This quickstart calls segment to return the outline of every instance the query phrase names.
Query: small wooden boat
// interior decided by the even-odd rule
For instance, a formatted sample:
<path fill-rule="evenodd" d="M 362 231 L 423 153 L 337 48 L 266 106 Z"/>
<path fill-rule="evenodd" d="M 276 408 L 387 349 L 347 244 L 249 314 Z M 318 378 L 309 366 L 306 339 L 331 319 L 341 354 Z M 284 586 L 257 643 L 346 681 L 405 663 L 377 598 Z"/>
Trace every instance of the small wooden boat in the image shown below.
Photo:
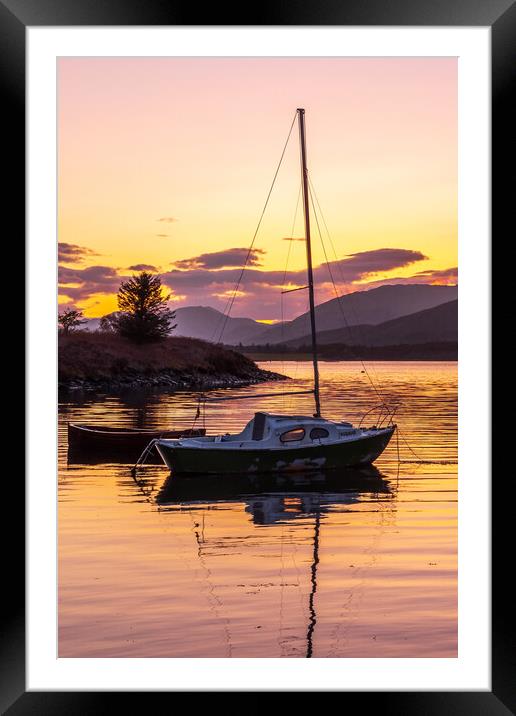
<path fill-rule="evenodd" d="M 167 439 L 175 439 L 189 437 L 200 437 L 205 435 L 205 428 L 170 430 L 162 430 L 131 428 L 126 428 L 68 423 L 68 444 L 71 449 L 83 450 L 110 451 L 128 450 L 139 453 L 146 447 L 151 440 L 160 438 Z"/>

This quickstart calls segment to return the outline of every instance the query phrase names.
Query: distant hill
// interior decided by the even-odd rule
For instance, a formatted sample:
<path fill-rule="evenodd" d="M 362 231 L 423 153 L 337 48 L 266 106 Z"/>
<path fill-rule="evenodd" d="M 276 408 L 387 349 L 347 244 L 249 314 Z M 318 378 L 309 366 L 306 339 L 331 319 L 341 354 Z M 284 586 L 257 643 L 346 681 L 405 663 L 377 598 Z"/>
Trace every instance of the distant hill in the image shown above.
<path fill-rule="evenodd" d="M 173 333 L 175 335 L 199 338 L 204 340 L 218 342 L 225 318 L 223 313 L 210 307 L 198 306 L 184 307 L 176 309 L 176 315 L 175 322 L 177 326 Z M 227 344 L 236 345 L 250 341 L 254 342 L 255 338 L 263 332 L 265 325 L 252 319 L 229 316 L 227 320 L 223 332 L 222 341 Z"/>
<path fill-rule="evenodd" d="M 360 331 L 366 326 L 375 326 L 401 317 L 420 312 L 457 299 L 458 286 L 448 286 L 417 284 L 386 285 L 373 289 L 355 292 L 341 297 L 340 306 L 336 298 L 316 306 L 316 320 L 319 334 L 334 331 L 342 332 L 348 326 L 360 326 Z M 290 322 L 269 326 L 249 318 L 228 317 L 222 337 L 222 342 L 227 345 L 260 345 L 286 343 L 299 339 L 304 340 L 310 331 L 309 313 L 305 313 Z M 177 326 L 172 335 L 196 338 L 217 343 L 225 318 L 222 312 L 207 306 L 187 306 L 175 309 Z M 100 318 L 91 318 L 83 328 L 90 331 L 98 331 Z"/>
<path fill-rule="evenodd" d="M 336 298 L 316 306 L 316 321 L 319 333 L 323 331 L 342 329 L 346 326 L 377 325 L 410 314 L 416 313 L 456 299 L 458 294 L 458 286 L 449 286 L 418 284 L 407 284 L 405 285 L 386 285 L 365 291 L 358 291 L 341 297 L 340 301 Z M 302 338 L 310 333 L 309 313 L 305 313 L 292 321 L 283 324 L 283 329 L 280 323 L 266 328 L 252 341 L 256 345 L 284 343 L 298 338 Z M 224 336 L 225 343 L 231 342 Z"/>
<path fill-rule="evenodd" d="M 85 324 L 81 326 L 81 330 L 85 330 L 91 332 L 99 330 L 99 326 L 101 318 L 87 318 Z"/>
<path fill-rule="evenodd" d="M 457 342 L 458 330 L 458 301 L 454 300 L 437 306 L 376 325 L 359 325 L 341 329 L 327 330 L 318 333 L 318 341 L 319 345 L 332 344 L 339 344 L 367 346 L 390 346 L 408 344 L 412 345 L 421 344 L 447 342 Z M 309 346 L 311 341 L 310 334 L 302 337 L 288 341 L 284 345 L 291 347 Z"/>

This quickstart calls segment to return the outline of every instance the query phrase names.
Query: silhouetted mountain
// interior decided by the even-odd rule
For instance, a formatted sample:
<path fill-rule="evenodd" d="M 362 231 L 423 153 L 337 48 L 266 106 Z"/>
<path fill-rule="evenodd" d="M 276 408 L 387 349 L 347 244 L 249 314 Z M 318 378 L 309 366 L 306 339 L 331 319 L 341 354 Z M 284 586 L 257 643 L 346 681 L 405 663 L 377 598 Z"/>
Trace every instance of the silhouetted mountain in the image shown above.
<path fill-rule="evenodd" d="M 373 289 L 355 292 L 341 297 L 339 306 L 337 298 L 316 306 L 316 321 L 319 334 L 330 331 L 342 331 L 347 326 L 373 326 L 449 302 L 457 298 L 457 287 L 419 284 L 386 285 Z M 221 332 L 225 319 L 224 314 L 214 308 L 202 306 L 188 306 L 175 309 L 177 326 L 172 335 L 191 337 L 216 342 L 220 340 L 227 345 L 259 345 L 287 343 L 297 339 L 305 340 L 310 331 L 309 313 L 303 314 L 292 321 L 268 326 L 249 318 L 227 317 L 221 340 Z M 94 332 L 99 326 L 100 318 L 92 318 L 82 327 Z"/>
<path fill-rule="evenodd" d="M 217 343 L 220 339 L 221 333 L 223 327 L 222 341 L 226 344 L 237 345 L 241 342 L 254 342 L 256 336 L 264 330 L 264 324 L 260 323 L 249 318 L 228 317 L 226 321 L 223 313 L 213 308 L 200 306 L 176 308 L 176 318 L 177 328 L 173 331 L 173 335 L 193 337 Z"/>
<path fill-rule="evenodd" d="M 108 314 L 107 314 L 101 318 L 100 317 L 96 318 L 89 318 L 85 320 L 87 321 L 80 329 L 92 332 L 99 330 L 100 326 L 100 321 L 104 318 L 116 317 L 120 312 L 118 311 L 114 311 Z"/>
<path fill-rule="evenodd" d="M 346 328 L 322 331 L 318 333 L 318 341 L 319 345 L 334 344 L 342 344 L 360 346 L 390 346 L 408 344 L 412 345 L 432 343 L 457 342 L 458 324 L 458 301 L 454 300 L 429 309 L 424 310 L 376 325 L 359 325 Z M 309 346 L 311 342 L 310 334 L 303 337 L 286 342 L 287 347 Z"/>
<path fill-rule="evenodd" d="M 421 311 L 456 299 L 458 294 L 458 286 L 449 286 L 418 284 L 386 285 L 365 291 L 358 291 L 341 297 L 340 301 L 336 298 L 316 306 L 316 324 L 318 332 L 336 329 L 340 330 L 347 326 L 370 325 L 377 325 L 396 318 Z M 310 322 L 309 313 L 305 313 L 292 321 L 267 327 L 252 341 L 256 345 L 274 344 L 288 342 L 297 338 L 302 338 L 310 333 Z"/>
<path fill-rule="evenodd" d="M 99 328 L 101 318 L 88 318 L 87 320 L 86 318 L 86 323 L 81 326 L 81 330 L 84 330 L 92 332 L 97 331 Z"/>

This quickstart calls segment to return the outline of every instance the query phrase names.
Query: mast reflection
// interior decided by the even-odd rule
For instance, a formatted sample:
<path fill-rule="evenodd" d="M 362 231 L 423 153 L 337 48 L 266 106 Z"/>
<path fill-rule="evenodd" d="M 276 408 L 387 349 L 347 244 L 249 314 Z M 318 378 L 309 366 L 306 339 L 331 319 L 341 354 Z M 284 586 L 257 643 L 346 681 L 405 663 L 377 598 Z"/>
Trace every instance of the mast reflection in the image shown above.
<path fill-rule="evenodd" d="M 310 567 L 310 591 L 308 599 L 308 622 L 306 632 L 306 647 L 305 658 L 312 658 L 314 633 L 317 622 L 316 599 L 321 531 L 321 522 L 327 512 L 339 505 L 352 505 L 361 501 L 361 496 L 366 495 L 393 497 L 389 484 L 376 467 L 371 465 L 360 469 L 347 469 L 336 472 L 321 472 L 292 474 L 232 475 L 197 477 L 169 476 L 155 498 L 161 510 L 173 509 L 179 506 L 218 502 L 241 502 L 246 512 L 250 514 L 255 525 L 263 527 L 287 523 L 295 519 L 313 517 L 313 546 Z M 202 544 L 198 539 L 199 551 Z"/>

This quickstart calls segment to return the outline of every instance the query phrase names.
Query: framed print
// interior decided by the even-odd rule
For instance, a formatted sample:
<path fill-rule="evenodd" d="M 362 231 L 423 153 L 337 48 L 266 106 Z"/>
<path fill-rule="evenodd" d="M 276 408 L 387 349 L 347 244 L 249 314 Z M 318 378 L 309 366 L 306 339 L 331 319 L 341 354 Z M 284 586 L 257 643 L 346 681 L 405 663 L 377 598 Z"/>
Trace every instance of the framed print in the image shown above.
<path fill-rule="evenodd" d="M 7 200 L 27 216 L 27 480 L 10 541 L 1 707 L 9 713 L 97 713 L 112 707 L 112 699 L 166 696 L 168 691 L 339 691 L 393 713 L 506 713 L 515 712 L 513 615 L 506 590 L 508 502 L 491 478 L 491 235 L 506 229 L 510 187 L 500 178 L 510 162 L 509 81 L 514 65 L 514 3 L 391 4 L 373 3 L 249 12 L 248 18 L 207 11 L 201 24 L 161 3 L 41 3 L 1 0 L 7 131 L 14 153 Z"/>

